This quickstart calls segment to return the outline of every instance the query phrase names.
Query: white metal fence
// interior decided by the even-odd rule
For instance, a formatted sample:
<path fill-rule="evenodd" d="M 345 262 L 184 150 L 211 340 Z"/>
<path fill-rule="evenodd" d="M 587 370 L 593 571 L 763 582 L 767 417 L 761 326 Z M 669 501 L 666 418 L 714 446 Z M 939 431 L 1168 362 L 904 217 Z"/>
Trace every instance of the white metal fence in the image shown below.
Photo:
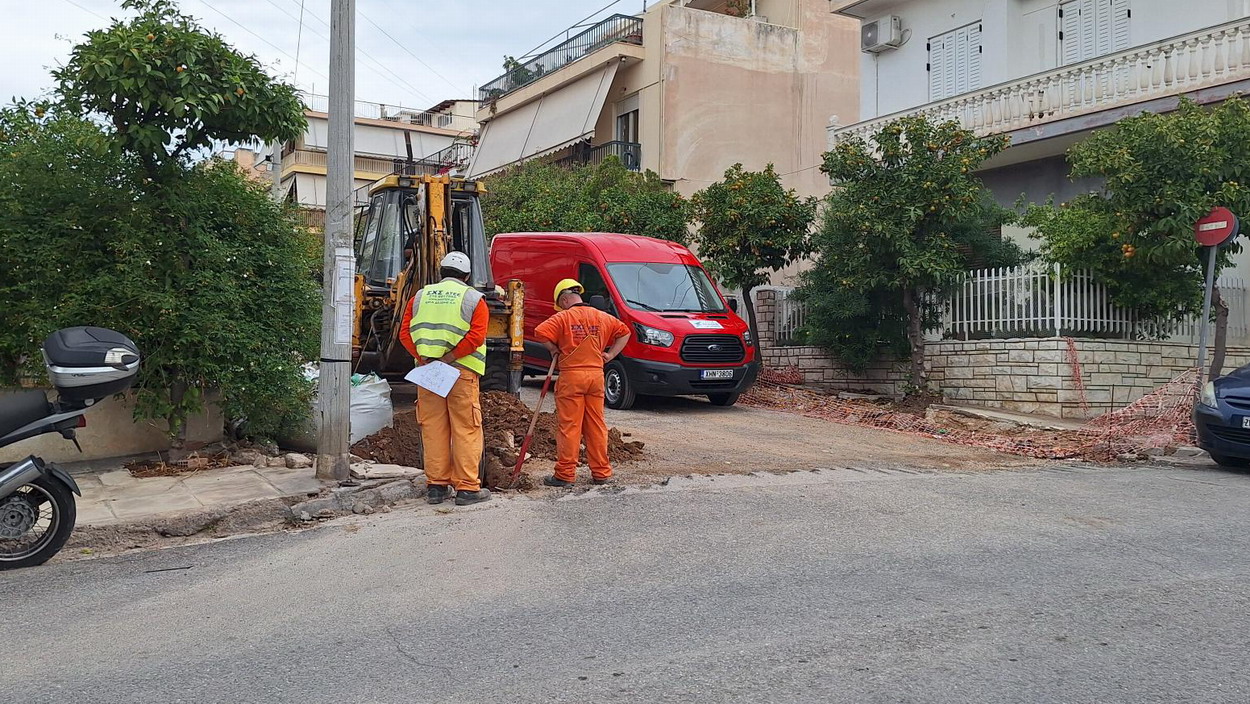
<path fill-rule="evenodd" d="M 1197 342 L 1200 328 L 1198 316 L 1189 316 L 1177 321 L 1142 321 L 1131 311 L 1114 305 L 1105 287 L 1084 270 L 1073 270 L 1034 263 L 1018 267 L 969 271 L 965 281 L 945 297 L 941 326 L 928 332 L 932 339 L 963 339 L 1076 335 L 1123 339 L 1158 338 L 1161 325 L 1167 339 L 1180 342 Z M 1218 282 L 1223 299 L 1229 305 L 1228 344 L 1250 344 L 1250 294 L 1244 279 L 1233 276 L 1221 276 Z M 807 319 L 803 304 L 791 297 L 792 289 L 769 287 L 777 293 L 777 311 L 773 326 L 776 344 L 797 344 Z"/>

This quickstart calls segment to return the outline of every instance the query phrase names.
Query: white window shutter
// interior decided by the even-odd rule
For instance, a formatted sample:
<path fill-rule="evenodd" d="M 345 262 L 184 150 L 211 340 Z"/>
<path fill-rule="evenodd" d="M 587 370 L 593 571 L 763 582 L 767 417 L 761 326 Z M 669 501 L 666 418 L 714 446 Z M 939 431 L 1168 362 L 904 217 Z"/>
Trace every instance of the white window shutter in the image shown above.
<path fill-rule="evenodd" d="M 1130 0 L 1111 0 L 1112 25 L 1113 37 L 1111 51 L 1116 52 L 1123 51 L 1130 48 L 1131 44 L 1130 28 L 1131 8 Z"/>
<path fill-rule="evenodd" d="M 1060 37 L 1062 64 L 1067 66 L 1083 61 L 1081 21 L 1081 6 L 1085 0 L 1074 0 L 1060 5 L 1061 18 L 1060 23 Z"/>
<path fill-rule="evenodd" d="M 929 101 L 941 100 L 944 96 L 944 86 L 945 74 L 944 51 L 943 47 L 944 37 L 934 37 L 929 42 Z"/>
<path fill-rule="evenodd" d="M 982 71 L 981 67 L 982 49 L 982 28 L 979 22 L 968 27 L 968 62 L 966 67 L 968 91 L 974 91 L 982 88 Z"/>
<path fill-rule="evenodd" d="M 981 85 L 981 31 L 979 22 L 929 39 L 929 88 L 931 101 L 940 100 L 978 89 Z"/>
<path fill-rule="evenodd" d="M 1127 49 L 1130 45 L 1130 0 L 1071 0 L 1061 4 L 1060 39 L 1062 65 L 1069 65 L 1086 61 Z"/>

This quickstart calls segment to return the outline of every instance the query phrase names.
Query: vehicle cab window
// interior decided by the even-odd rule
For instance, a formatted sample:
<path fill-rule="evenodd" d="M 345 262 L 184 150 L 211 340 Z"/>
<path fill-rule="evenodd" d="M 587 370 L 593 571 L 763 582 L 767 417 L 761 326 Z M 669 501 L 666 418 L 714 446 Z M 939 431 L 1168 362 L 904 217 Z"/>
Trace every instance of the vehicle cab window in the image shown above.
<path fill-rule="evenodd" d="M 605 281 L 598 268 L 591 264 L 583 263 L 579 265 L 578 280 L 585 289 L 584 299 L 588 304 L 593 296 L 602 296 L 606 305 L 604 310 L 614 316 L 618 315 L 610 292 Z"/>

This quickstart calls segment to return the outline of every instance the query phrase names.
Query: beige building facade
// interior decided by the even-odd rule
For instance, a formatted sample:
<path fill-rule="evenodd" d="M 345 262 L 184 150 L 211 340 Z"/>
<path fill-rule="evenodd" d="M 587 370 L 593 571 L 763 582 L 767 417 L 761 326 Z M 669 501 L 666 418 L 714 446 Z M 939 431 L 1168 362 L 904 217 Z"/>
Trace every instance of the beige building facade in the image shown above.
<path fill-rule="evenodd" d="M 575 163 L 595 163 L 612 153 L 633 170 L 652 170 L 679 192 L 687 196 L 720 179 L 727 168 L 739 162 L 751 170 L 773 163 L 787 185 L 808 196 L 828 193 L 828 182 L 818 169 L 826 147 L 825 128 L 830 114 L 858 114 L 858 27 L 855 21 L 831 13 L 827 0 L 672 0 L 659 2 L 639 16 L 617 15 L 587 27 L 572 28 L 562 43 L 526 58 L 518 67 L 482 87 L 478 117 L 482 125 L 479 145 L 468 172 L 478 178 L 535 158 Z"/>

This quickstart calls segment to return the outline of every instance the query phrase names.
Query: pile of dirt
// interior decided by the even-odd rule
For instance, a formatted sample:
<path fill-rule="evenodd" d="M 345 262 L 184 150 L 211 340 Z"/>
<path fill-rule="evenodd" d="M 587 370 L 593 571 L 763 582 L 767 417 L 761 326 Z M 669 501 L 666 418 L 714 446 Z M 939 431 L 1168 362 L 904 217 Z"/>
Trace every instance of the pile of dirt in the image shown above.
<path fill-rule="evenodd" d="M 481 395 L 487 467 L 487 486 L 508 487 L 511 472 L 517 460 L 519 449 L 534 412 L 515 396 L 502 392 L 486 392 Z M 396 408 L 394 425 L 362 440 L 351 448 L 354 455 L 381 463 L 422 467 L 422 448 L 420 430 L 412 407 Z M 546 411 L 540 415 L 529 450 L 531 457 L 556 460 L 556 416 Z M 614 463 L 627 463 L 643 458 L 644 443 L 627 441 L 627 435 L 615 428 L 609 428 L 609 456 Z M 523 476 L 519 488 L 529 488 L 533 483 L 528 476 Z M 585 462 L 585 451 L 583 447 L 580 458 Z"/>

